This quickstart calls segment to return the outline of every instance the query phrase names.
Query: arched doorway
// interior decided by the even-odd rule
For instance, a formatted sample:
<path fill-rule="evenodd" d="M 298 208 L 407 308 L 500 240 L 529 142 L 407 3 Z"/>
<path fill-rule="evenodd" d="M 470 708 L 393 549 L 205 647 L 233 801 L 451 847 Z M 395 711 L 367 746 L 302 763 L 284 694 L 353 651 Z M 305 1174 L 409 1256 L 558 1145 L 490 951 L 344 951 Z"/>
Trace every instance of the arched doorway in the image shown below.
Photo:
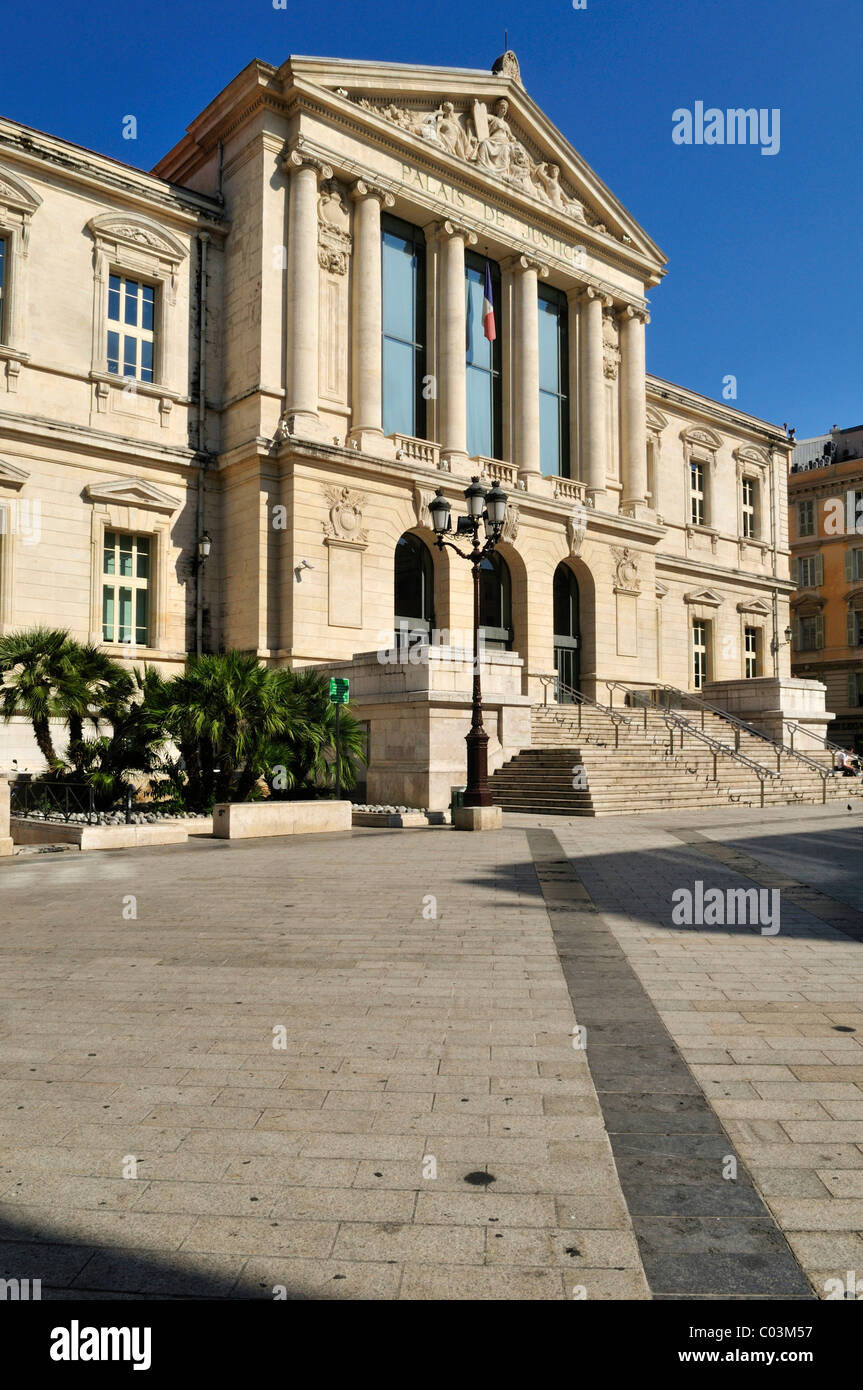
<path fill-rule="evenodd" d="M 553 585 L 554 658 L 557 678 L 557 698 L 559 702 L 574 702 L 574 692 L 580 692 L 580 654 L 581 640 L 578 584 L 574 573 L 566 563 L 561 562 L 555 571 Z"/>
<path fill-rule="evenodd" d="M 397 541 L 395 556 L 394 591 L 394 621 L 396 644 L 410 645 L 418 641 L 428 641 L 434 624 L 434 567 L 432 555 L 422 539 L 413 533 L 406 533 Z"/>
<path fill-rule="evenodd" d="M 496 551 L 483 559 L 480 570 L 480 619 L 481 639 L 487 649 L 496 650 L 511 650 L 513 639 L 512 616 L 512 583 L 509 568 L 505 560 Z"/>

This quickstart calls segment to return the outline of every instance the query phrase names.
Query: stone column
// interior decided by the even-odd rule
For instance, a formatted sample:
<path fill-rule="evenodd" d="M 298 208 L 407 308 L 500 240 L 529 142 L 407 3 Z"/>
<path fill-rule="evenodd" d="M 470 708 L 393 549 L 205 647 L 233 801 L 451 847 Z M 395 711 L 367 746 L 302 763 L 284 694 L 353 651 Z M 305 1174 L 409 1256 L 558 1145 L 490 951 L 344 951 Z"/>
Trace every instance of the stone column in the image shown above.
<path fill-rule="evenodd" d="M 441 402 L 440 448 L 442 459 L 467 459 L 466 420 L 466 318 L 465 243 L 475 244 L 477 239 L 475 234 L 448 220 L 441 225 L 438 233 L 441 247 L 440 338 L 440 370 L 439 391 Z"/>
<path fill-rule="evenodd" d="M 392 195 L 364 180 L 358 180 L 352 194 L 355 206 L 352 270 L 352 423 L 349 438 L 361 448 L 379 446 L 382 434 L 382 295 L 381 204 L 392 207 L 395 201 Z"/>
<path fill-rule="evenodd" d="M 0 772 L 0 857 L 13 855 L 13 847 L 10 828 L 10 781 Z"/>
<path fill-rule="evenodd" d="M 287 251 L 287 384 L 284 412 L 288 433 L 319 437 L 324 431 L 318 416 L 319 313 L 318 196 L 318 172 L 330 179 L 333 170 L 295 149 L 284 162 L 283 168 L 290 176 Z"/>
<path fill-rule="evenodd" d="M 569 432 L 570 476 L 574 479 L 584 478 L 580 441 L 581 409 L 579 397 L 580 387 L 580 376 L 579 355 L 581 326 L 580 291 L 568 290 L 567 295 L 568 316 L 569 402 Z"/>
<path fill-rule="evenodd" d="M 548 275 L 547 268 L 527 256 L 519 256 L 514 264 L 516 321 L 515 330 L 515 360 L 514 461 L 518 468 L 520 478 L 540 474 L 539 350 L 538 291 L 538 274 Z"/>
<path fill-rule="evenodd" d="M 645 374 L 645 325 L 649 318 L 645 312 L 630 306 L 625 309 L 620 318 L 620 343 L 621 353 L 620 376 L 621 450 L 624 512 L 634 517 L 643 516 L 647 511 L 647 452 Z"/>
<path fill-rule="evenodd" d="M 582 342 L 582 457 L 589 502 L 602 510 L 606 495 L 607 459 L 607 438 L 605 412 L 605 392 L 603 362 L 603 307 L 610 302 L 604 292 L 595 287 L 587 287 L 582 298 Z"/>

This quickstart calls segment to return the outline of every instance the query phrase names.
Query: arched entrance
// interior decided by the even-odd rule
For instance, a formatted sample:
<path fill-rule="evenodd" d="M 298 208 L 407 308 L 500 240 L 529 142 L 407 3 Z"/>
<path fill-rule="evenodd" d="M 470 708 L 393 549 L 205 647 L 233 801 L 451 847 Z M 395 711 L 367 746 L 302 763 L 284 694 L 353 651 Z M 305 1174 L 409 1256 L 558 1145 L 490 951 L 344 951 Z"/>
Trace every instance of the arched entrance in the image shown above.
<path fill-rule="evenodd" d="M 480 618 L 481 638 L 486 648 L 492 650 L 511 650 L 513 639 L 512 614 L 512 583 L 508 565 L 500 554 L 494 552 L 483 559 L 480 571 Z"/>
<path fill-rule="evenodd" d="M 580 658 L 581 640 L 578 584 L 574 573 L 566 563 L 561 562 L 555 571 L 553 585 L 554 659 L 557 679 L 556 684 L 556 697 L 559 702 L 574 702 L 574 693 L 580 693 Z"/>
<path fill-rule="evenodd" d="M 396 644 L 409 645 L 418 641 L 428 641 L 434 624 L 434 566 L 431 553 L 421 538 L 413 533 L 404 533 L 396 544 L 394 586 L 394 621 Z"/>

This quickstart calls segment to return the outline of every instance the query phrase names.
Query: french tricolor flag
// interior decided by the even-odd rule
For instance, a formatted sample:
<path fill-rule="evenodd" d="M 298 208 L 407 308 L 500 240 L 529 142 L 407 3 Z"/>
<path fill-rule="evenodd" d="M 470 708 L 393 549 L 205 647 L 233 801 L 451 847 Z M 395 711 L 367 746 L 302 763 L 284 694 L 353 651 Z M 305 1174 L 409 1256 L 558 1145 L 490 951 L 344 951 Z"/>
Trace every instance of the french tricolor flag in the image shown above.
<path fill-rule="evenodd" d="M 484 293 L 482 311 L 482 318 L 484 335 L 487 340 L 492 341 L 496 340 L 496 331 L 491 270 L 489 261 L 486 259 L 485 268 Z"/>

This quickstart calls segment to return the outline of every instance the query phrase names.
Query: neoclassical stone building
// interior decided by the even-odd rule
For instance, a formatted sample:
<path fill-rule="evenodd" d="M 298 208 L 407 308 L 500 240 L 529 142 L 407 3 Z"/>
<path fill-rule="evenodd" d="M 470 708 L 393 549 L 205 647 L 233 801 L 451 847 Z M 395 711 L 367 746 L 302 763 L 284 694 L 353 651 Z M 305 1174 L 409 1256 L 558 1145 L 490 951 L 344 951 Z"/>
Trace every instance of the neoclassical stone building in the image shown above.
<path fill-rule="evenodd" d="M 469 697 L 470 567 L 433 547 L 427 505 L 440 486 L 459 512 L 471 475 L 499 481 L 511 498 L 505 540 L 483 583 L 484 681 L 492 766 L 530 740 L 530 704 L 573 688 L 602 702 L 609 679 L 706 689 L 716 701 L 745 681 L 774 709 L 788 674 L 787 440 L 784 430 L 645 373 L 648 297 L 666 272 L 663 253 L 525 92 L 514 55 L 505 53 L 490 72 L 305 58 L 247 65 L 149 175 L 5 120 L 0 131 L 0 631 L 37 623 L 60 624 L 124 657 L 177 670 L 189 651 L 238 646 L 273 664 L 322 664 L 351 677 L 356 712 L 370 728 L 369 795 L 437 807 L 462 777 Z M 2 762 L 24 735 L 5 729 Z M 495 336 L 483 327 L 490 297 Z"/>

